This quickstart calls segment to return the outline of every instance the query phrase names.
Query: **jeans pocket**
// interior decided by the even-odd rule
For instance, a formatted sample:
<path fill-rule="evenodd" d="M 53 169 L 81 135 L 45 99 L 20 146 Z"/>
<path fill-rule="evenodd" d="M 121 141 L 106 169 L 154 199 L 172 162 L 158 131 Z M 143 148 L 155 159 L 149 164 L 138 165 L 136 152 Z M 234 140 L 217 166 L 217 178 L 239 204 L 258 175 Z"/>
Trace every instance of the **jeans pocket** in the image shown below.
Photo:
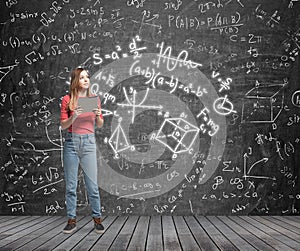
<path fill-rule="evenodd" d="M 93 136 L 91 137 L 89 137 L 88 142 L 91 144 L 95 144 L 95 137 Z"/>

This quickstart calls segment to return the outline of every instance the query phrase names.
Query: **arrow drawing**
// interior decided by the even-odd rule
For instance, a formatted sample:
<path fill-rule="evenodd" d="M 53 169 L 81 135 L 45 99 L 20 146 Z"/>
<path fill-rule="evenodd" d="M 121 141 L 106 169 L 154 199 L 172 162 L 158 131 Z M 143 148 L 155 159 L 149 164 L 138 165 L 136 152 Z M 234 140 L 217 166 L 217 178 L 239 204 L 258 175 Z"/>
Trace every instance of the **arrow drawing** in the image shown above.
<path fill-rule="evenodd" d="M 266 158 L 263 158 L 255 162 L 248 168 L 247 167 L 247 160 L 249 157 L 247 153 L 246 152 L 243 156 L 244 160 L 244 174 L 243 176 L 245 179 L 250 178 L 267 179 L 276 180 L 276 178 L 274 177 L 265 176 L 257 175 L 250 175 L 252 170 L 253 169 L 258 168 L 264 164 L 270 159 Z"/>

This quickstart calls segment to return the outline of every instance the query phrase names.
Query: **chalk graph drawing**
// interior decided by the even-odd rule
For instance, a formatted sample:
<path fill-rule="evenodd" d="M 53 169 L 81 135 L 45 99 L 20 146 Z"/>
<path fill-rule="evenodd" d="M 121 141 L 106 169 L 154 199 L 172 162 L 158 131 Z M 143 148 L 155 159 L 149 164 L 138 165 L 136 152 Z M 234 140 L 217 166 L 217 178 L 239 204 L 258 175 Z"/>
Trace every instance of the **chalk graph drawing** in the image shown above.
<path fill-rule="evenodd" d="M 246 93 L 243 100 L 242 109 L 242 116 L 241 123 L 274 123 L 282 111 L 284 106 L 284 93 L 283 89 L 286 84 L 271 84 L 269 85 L 266 84 L 262 85 L 257 85 Z"/>
<path fill-rule="evenodd" d="M 162 25 L 158 23 L 159 24 L 155 23 L 159 20 L 159 14 L 155 13 L 153 14 L 148 11 L 144 10 L 142 13 L 142 21 L 132 20 L 133 24 L 132 26 L 134 30 L 134 28 L 138 28 L 138 35 L 143 38 L 144 41 L 148 41 L 151 42 L 157 40 L 157 36 L 158 38 L 162 33 Z"/>
<path fill-rule="evenodd" d="M 243 172 L 244 172 L 243 177 L 246 181 L 247 178 L 263 179 L 267 179 L 276 180 L 276 179 L 277 178 L 268 176 L 262 175 L 261 176 L 262 170 L 264 167 L 265 169 L 265 164 L 267 163 L 269 159 L 267 158 L 263 158 L 254 162 L 254 163 L 250 165 L 249 162 L 249 156 L 246 152 L 243 157 L 244 161 L 243 168 L 244 169 Z M 259 173 L 260 175 L 256 175 Z"/>
<path fill-rule="evenodd" d="M 127 104 L 122 103 L 118 103 L 117 105 L 123 107 L 131 107 L 132 109 L 132 116 L 131 123 L 134 123 L 134 120 L 137 108 L 150 109 L 159 109 L 159 110 L 163 108 L 161 105 L 157 106 L 153 105 L 143 105 L 147 98 L 149 93 L 149 88 L 146 89 L 146 93 L 142 101 L 138 104 L 136 104 L 136 99 L 137 91 L 135 90 L 133 90 L 133 95 L 131 101 L 130 98 L 129 98 L 125 88 L 123 86 L 123 90 L 127 103 Z"/>
<path fill-rule="evenodd" d="M 199 128 L 198 128 L 187 121 L 181 118 L 167 118 L 163 123 L 158 132 L 155 139 L 164 145 L 170 150 L 174 153 L 173 157 L 176 157 L 178 153 L 189 151 L 194 143 L 197 137 L 199 132 Z M 167 131 L 167 135 L 165 132 L 163 131 Z"/>

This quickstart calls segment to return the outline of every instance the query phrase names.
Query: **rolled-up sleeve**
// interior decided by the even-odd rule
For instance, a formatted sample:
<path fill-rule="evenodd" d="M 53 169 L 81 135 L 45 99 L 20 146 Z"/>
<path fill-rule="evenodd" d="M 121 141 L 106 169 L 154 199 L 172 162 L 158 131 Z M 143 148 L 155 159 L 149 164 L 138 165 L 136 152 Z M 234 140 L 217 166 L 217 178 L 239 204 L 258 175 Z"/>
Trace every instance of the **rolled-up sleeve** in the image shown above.
<path fill-rule="evenodd" d="M 68 109 L 70 108 L 68 108 L 69 102 L 70 100 L 69 95 L 65 95 L 67 96 L 64 96 L 62 100 L 61 105 L 60 120 L 62 121 L 66 119 L 68 119 L 69 115 Z"/>

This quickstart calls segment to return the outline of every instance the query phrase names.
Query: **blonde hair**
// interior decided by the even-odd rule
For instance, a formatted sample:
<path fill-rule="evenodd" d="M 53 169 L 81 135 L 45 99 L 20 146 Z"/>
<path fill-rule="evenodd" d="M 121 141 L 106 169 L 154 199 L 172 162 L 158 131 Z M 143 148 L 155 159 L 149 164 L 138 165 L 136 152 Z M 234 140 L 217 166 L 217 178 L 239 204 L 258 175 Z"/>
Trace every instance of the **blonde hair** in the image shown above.
<path fill-rule="evenodd" d="M 79 68 L 75 68 L 71 73 L 71 79 L 69 93 L 70 97 L 70 101 L 68 106 L 70 111 L 73 111 L 75 108 L 77 102 L 79 89 L 80 85 L 79 83 L 81 71 L 88 71 L 81 67 L 77 67 Z M 87 91 L 87 96 L 91 96 L 91 93 L 90 86 Z"/>

